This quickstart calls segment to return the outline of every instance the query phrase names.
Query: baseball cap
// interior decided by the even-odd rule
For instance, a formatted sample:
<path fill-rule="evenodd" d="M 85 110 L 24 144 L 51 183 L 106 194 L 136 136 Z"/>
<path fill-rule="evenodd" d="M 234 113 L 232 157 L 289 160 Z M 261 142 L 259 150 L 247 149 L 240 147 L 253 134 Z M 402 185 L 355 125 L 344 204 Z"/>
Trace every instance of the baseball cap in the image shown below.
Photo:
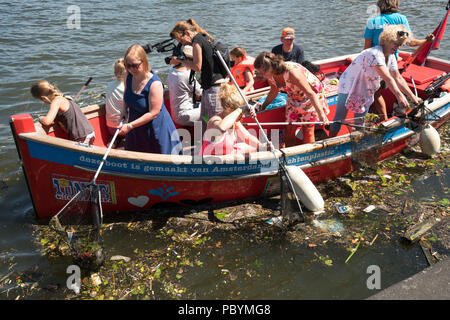
<path fill-rule="evenodd" d="M 295 31 L 294 29 L 290 27 L 287 27 L 282 30 L 282 37 L 285 39 L 295 39 Z"/>

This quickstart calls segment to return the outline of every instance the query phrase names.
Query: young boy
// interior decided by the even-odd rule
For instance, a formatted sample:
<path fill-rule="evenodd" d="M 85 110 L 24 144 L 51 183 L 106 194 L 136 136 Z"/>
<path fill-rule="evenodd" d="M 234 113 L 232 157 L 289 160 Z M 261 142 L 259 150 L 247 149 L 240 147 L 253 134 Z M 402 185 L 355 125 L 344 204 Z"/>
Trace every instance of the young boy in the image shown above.
<path fill-rule="evenodd" d="M 231 69 L 231 72 L 237 83 L 242 90 L 243 94 L 253 90 L 254 80 L 254 68 L 253 64 L 255 59 L 253 57 L 247 56 L 246 50 L 240 47 L 234 47 L 230 52 L 230 60 L 234 61 L 234 65 Z"/>
<path fill-rule="evenodd" d="M 106 90 L 106 122 L 111 138 L 118 128 L 121 121 L 127 118 L 127 112 L 123 101 L 124 87 L 124 76 L 126 71 L 123 58 L 116 60 L 114 65 L 114 69 L 115 79 L 108 83 Z"/>

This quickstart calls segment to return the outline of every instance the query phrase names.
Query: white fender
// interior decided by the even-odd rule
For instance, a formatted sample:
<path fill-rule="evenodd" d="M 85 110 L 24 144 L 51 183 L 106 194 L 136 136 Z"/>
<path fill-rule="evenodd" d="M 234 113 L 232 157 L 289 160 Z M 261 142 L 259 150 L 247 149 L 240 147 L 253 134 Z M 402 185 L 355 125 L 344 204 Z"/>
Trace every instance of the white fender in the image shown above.
<path fill-rule="evenodd" d="M 300 167 L 294 166 L 286 166 L 286 170 L 291 180 L 295 190 L 296 195 L 302 204 L 309 210 L 313 212 L 322 211 L 324 210 L 324 201 L 321 195 L 317 189 L 312 182 Z"/>
<path fill-rule="evenodd" d="M 422 130 L 420 134 L 420 136 L 419 141 L 422 152 L 427 155 L 430 156 L 440 151 L 440 138 L 439 134 L 435 128 L 429 124 L 426 124 Z"/>

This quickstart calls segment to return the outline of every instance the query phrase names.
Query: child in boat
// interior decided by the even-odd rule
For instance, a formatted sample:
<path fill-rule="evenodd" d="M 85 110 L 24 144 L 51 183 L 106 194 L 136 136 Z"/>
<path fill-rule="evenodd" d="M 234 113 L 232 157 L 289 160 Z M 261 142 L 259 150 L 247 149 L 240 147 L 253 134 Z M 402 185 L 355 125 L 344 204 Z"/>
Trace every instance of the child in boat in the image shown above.
<path fill-rule="evenodd" d="M 244 154 L 253 152 L 267 144 L 261 143 L 256 137 L 249 133 L 239 121 L 243 111 L 241 107 L 245 105 L 244 101 L 233 84 L 225 83 L 221 85 L 219 92 L 219 100 L 224 110 L 212 117 L 208 122 L 204 137 L 201 154 L 206 155 Z"/>
<path fill-rule="evenodd" d="M 91 145 L 95 138 L 95 133 L 91 124 L 84 114 L 79 106 L 69 97 L 64 96 L 54 85 L 45 80 L 42 80 L 35 83 L 31 88 L 31 93 L 35 99 L 36 98 L 50 105 L 47 115 L 39 117 L 39 120 L 43 125 L 48 126 L 58 123 L 67 133 L 70 140 L 77 141 L 82 143 Z"/>
<path fill-rule="evenodd" d="M 114 65 L 114 71 L 115 79 L 108 83 L 106 90 L 106 99 L 105 103 L 106 115 L 106 122 L 109 133 L 112 138 L 116 131 L 119 127 L 122 120 L 126 119 L 127 115 L 127 112 L 123 102 L 124 86 L 124 77 L 126 70 L 124 63 L 124 59 L 122 58 L 116 61 Z"/>
<path fill-rule="evenodd" d="M 246 50 L 240 47 L 235 47 L 229 52 L 230 58 L 234 63 L 234 65 L 231 69 L 231 72 L 237 83 L 244 93 L 246 93 L 253 90 L 254 80 L 254 58 L 250 56 L 247 56 Z"/>

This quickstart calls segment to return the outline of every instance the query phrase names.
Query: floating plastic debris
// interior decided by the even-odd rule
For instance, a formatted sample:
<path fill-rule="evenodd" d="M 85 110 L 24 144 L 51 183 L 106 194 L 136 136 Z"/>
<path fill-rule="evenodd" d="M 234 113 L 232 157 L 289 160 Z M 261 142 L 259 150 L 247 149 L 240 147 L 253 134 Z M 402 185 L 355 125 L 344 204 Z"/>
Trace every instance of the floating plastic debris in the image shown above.
<path fill-rule="evenodd" d="M 372 211 L 376 208 L 374 205 L 370 205 L 364 209 L 362 210 L 367 213 L 368 213 Z"/>
<path fill-rule="evenodd" d="M 336 208 L 338 212 L 342 214 L 343 213 L 347 213 L 351 212 L 351 207 L 347 206 L 343 206 L 341 203 L 337 202 L 338 203 L 333 203 L 333 204 Z"/>
<path fill-rule="evenodd" d="M 313 220 L 313 225 L 318 228 L 324 230 L 328 232 L 340 232 L 344 230 L 343 224 L 340 222 L 336 220 L 330 219 L 326 219 L 328 220 Z"/>
<path fill-rule="evenodd" d="M 279 216 L 272 218 L 266 221 L 266 223 L 270 224 L 271 225 L 275 225 L 279 227 L 282 227 L 282 216 Z"/>

